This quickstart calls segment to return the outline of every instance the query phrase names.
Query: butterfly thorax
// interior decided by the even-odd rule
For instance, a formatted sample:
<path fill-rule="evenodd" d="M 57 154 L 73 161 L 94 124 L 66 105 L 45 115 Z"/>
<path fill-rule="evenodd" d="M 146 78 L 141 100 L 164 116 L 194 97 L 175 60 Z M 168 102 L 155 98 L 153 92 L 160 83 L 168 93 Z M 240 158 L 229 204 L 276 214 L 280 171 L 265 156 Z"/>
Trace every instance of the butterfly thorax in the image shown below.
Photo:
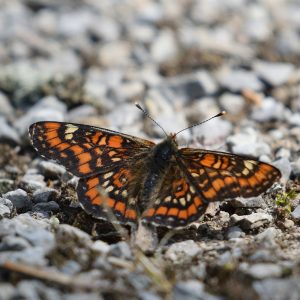
<path fill-rule="evenodd" d="M 148 205 L 154 201 L 161 188 L 161 184 L 163 183 L 163 180 L 173 164 L 175 163 L 175 156 L 177 152 L 177 146 L 176 142 L 173 137 L 174 136 L 169 136 L 163 141 L 155 146 L 149 154 L 148 159 L 146 173 L 144 173 L 144 178 L 140 193 L 139 194 L 139 202 L 143 211 Z"/>

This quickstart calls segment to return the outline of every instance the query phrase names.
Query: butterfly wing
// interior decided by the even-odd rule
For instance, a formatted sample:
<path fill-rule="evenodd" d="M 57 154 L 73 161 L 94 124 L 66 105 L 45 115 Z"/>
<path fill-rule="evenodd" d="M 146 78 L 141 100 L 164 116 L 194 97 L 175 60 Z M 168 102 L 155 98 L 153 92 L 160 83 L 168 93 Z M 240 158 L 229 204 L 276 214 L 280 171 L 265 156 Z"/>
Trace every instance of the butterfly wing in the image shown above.
<path fill-rule="evenodd" d="M 63 165 L 67 170 L 76 176 L 81 177 L 89 177 L 109 170 L 132 159 L 152 147 L 155 144 L 149 141 L 102 128 L 79 124 L 58 122 L 49 122 L 38 122 L 31 125 L 29 129 L 29 133 L 31 138 L 31 142 L 40 155 L 48 159 L 52 159 Z"/>
<path fill-rule="evenodd" d="M 179 227 L 183 227 L 196 220 L 204 213 L 208 204 L 200 192 L 191 184 L 183 171 L 178 164 L 174 164 L 164 178 L 160 190 L 157 195 L 157 199 L 155 199 L 148 209 L 146 209 L 142 216 L 142 221 L 146 223 L 150 223 L 161 226 L 172 228 Z"/>
<path fill-rule="evenodd" d="M 183 227 L 196 220 L 204 213 L 210 201 L 219 201 L 232 198 L 239 196 L 247 197 L 256 196 L 265 191 L 276 181 L 280 179 L 280 171 L 271 165 L 253 159 L 222 152 L 215 152 L 188 148 L 180 149 L 178 157 L 176 158 L 177 162 L 166 175 L 156 201 L 143 213 L 142 220 L 147 223 L 151 223 L 160 226 L 166 226 L 170 228 L 179 227 Z"/>
<path fill-rule="evenodd" d="M 250 197 L 257 196 L 265 191 L 272 186 L 274 182 L 280 180 L 281 174 L 279 170 L 269 164 L 258 161 L 254 159 L 227 153 L 185 148 L 180 150 L 180 158 L 187 171 L 187 175 L 190 179 L 201 192 L 207 201 L 218 201 L 233 198 L 238 196 L 245 197 Z"/>
<path fill-rule="evenodd" d="M 125 224 L 135 224 L 138 218 L 137 199 L 140 188 L 139 172 L 141 163 L 143 165 L 143 158 L 142 158 L 129 164 L 125 163 L 122 165 L 117 166 L 111 170 L 101 173 L 89 178 L 80 178 L 77 188 L 78 199 L 85 211 L 90 214 L 95 218 L 114 221 L 110 216 L 110 212 L 113 213 L 118 223 Z"/>

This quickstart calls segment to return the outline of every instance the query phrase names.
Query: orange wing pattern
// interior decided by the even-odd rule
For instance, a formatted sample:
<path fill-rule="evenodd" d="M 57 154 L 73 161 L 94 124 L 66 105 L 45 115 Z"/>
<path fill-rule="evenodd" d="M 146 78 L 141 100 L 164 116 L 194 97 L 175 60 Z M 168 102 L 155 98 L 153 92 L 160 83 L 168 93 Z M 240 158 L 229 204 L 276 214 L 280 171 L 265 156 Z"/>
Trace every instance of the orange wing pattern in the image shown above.
<path fill-rule="evenodd" d="M 280 179 L 281 175 L 280 171 L 276 168 L 268 164 L 253 159 L 227 153 L 184 148 L 180 149 L 181 159 L 186 169 L 186 176 L 188 176 L 190 181 L 194 183 L 196 187 L 207 201 L 219 201 L 236 197 L 238 196 L 247 197 L 257 196 L 271 187 L 274 182 Z"/>
<path fill-rule="evenodd" d="M 39 153 L 43 157 L 54 160 L 63 165 L 70 172 L 76 176 L 81 177 L 89 177 L 101 172 L 112 169 L 114 167 L 132 159 L 154 145 L 152 142 L 109 130 L 81 124 L 54 122 L 40 122 L 30 125 L 29 132 L 33 146 Z"/>
<path fill-rule="evenodd" d="M 162 185 L 162 187 L 154 201 L 143 214 L 142 217 L 143 222 L 171 228 L 178 227 L 183 227 L 196 220 L 204 213 L 208 204 L 206 200 L 197 189 L 197 188 L 190 183 L 178 165 L 174 165 L 166 175 Z"/>
<path fill-rule="evenodd" d="M 135 176 L 131 169 L 126 167 L 118 167 L 108 172 L 102 173 L 87 179 L 80 179 L 77 190 L 79 200 L 84 209 L 94 217 L 100 219 L 109 220 L 109 208 L 113 213 L 120 224 L 129 224 L 136 223 L 138 217 L 137 204 L 137 195 L 135 185 L 136 183 Z"/>

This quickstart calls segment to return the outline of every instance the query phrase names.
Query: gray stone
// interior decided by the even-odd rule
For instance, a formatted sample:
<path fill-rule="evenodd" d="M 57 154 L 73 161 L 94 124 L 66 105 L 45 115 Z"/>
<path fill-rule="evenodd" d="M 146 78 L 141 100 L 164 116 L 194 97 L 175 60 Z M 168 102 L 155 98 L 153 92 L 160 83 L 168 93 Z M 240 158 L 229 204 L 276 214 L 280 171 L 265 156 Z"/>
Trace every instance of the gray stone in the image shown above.
<path fill-rule="evenodd" d="M 147 43 L 151 44 L 154 39 L 157 32 L 156 31 L 154 27 L 150 26 L 148 25 L 150 24 L 145 24 L 135 23 L 137 24 L 132 24 L 131 29 L 129 33 L 133 40 L 134 40 L 141 43 Z"/>
<path fill-rule="evenodd" d="M 1 180 L 0 178 L 0 194 L 4 194 L 8 192 L 9 191 L 13 190 L 14 186 L 14 181 L 10 179 L 6 178 L 2 178 Z"/>
<path fill-rule="evenodd" d="M 93 18 L 93 24 L 89 29 L 90 32 L 102 41 L 110 42 L 113 41 L 117 40 L 120 36 L 121 32 L 120 24 L 111 18 L 104 15 L 99 15 L 95 18 Z"/>
<path fill-rule="evenodd" d="M 293 300 L 299 300 L 300 288 L 299 283 L 300 277 L 294 277 L 296 278 L 291 278 L 277 279 L 275 278 L 256 281 L 253 283 L 253 287 L 258 295 L 259 299 L 264 300 L 280 300 L 284 299 Z"/>
<path fill-rule="evenodd" d="M 130 259 L 132 258 L 132 253 L 129 244 L 125 242 L 122 241 L 110 246 L 110 250 L 108 254 L 108 255 L 113 256 L 117 256 L 115 257 Z"/>
<path fill-rule="evenodd" d="M 123 103 L 125 104 L 120 104 L 109 114 L 107 114 L 107 120 L 110 120 L 112 127 L 117 128 L 131 127 L 135 124 L 138 123 L 142 116 L 140 111 L 131 104 L 127 103 Z"/>
<path fill-rule="evenodd" d="M 14 262 L 19 262 L 24 263 L 30 265 L 38 266 L 42 266 L 44 267 L 48 265 L 48 261 L 46 258 L 47 254 L 49 253 L 48 249 L 41 247 L 29 247 L 31 248 L 26 248 L 21 251 L 6 251 L 0 252 L 0 264 L 8 260 Z"/>
<path fill-rule="evenodd" d="M 279 230 L 274 227 L 269 227 L 262 232 L 258 234 L 255 236 L 255 240 L 261 244 L 261 246 L 264 246 L 264 248 L 273 248 L 276 246 L 276 242 L 275 239 L 278 235 L 280 232 Z"/>
<path fill-rule="evenodd" d="M 232 70 L 228 69 L 226 70 L 222 70 L 218 75 L 218 79 L 221 85 L 225 88 L 233 92 L 240 92 L 244 90 L 249 90 L 260 91 L 263 87 L 262 83 L 259 80 L 254 72 L 243 70 L 242 69 L 238 70 Z"/>
<path fill-rule="evenodd" d="M 163 31 L 159 32 L 152 44 L 150 48 L 150 50 L 153 60 L 157 63 L 162 63 L 175 58 L 178 54 L 178 48 L 177 41 L 176 41 L 174 33 L 170 30 L 161 30 Z"/>
<path fill-rule="evenodd" d="M 145 90 L 145 87 L 143 83 L 139 81 L 132 81 L 130 82 L 125 82 L 121 84 L 116 88 L 112 90 L 111 89 L 110 96 L 115 97 L 117 102 L 131 102 L 140 100 L 144 94 Z M 131 104 L 131 110 L 135 109 L 134 108 Z M 123 114 L 126 115 L 127 117 L 127 114 Z"/>
<path fill-rule="evenodd" d="M 52 188 L 45 187 L 45 188 L 40 189 L 36 190 L 33 194 L 33 199 L 32 199 L 34 203 L 42 203 L 51 201 L 56 199 L 59 193 L 58 192 L 58 191 Z"/>
<path fill-rule="evenodd" d="M 292 228 L 295 224 L 293 220 L 285 219 L 283 224 L 286 229 Z"/>
<path fill-rule="evenodd" d="M 9 125 L 4 117 L 0 116 L 0 142 L 5 142 L 13 145 L 20 144 L 20 138 L 16 130 Z"/>
<path fill-rule="evenodd" d="M 161 297 L 157 295 L 152 292 L 148 291 L 143 291 L 139 293 L 139 298 L 142 300 L 159 300 L 163 299 Z"/>
<path fill-rule="evenodd" d="M 248 208 L 257 208 L 266 207 L 266 205 L 262 197 L 260 196 L 256 196 L 258 197 L 245 198 L 239 197 L 232 200 L 230 200 L 230 204 L 234 207 L 241 208 L 241 207 Z"/>
<path fill-rule="evenodd" d="M 11 210 L 5 205 L 0 203 L 0 220 L 4 218 L 9 218 L 11 214 Z"/>
<path fill-rule="evenodd" d="M 0 245 L 0 252 L 3 251 L 20 251 L 27 248 L 31 247 L 30 243 L 25 239 L 23 237 L 13 236 L 6 236 L 2 238 Z"/>
<path fill-rule="evenodd" d="M 13 211 L 14 207 L 13 203 L 9 200 L 4 198 L 0 198 L 0 220 L 4 218 L 9 218 L 11 215 Z"/>
<path fill-rule="evenodd" d="M 204 288 L 204 284 L 202 282 L 195 280 L 190 280 L 186 281 L 180 281 L 176 283 L 173 289 L 172 295 L 172 299 L 177 300 L 187 299 L 190 300 L 219 300 L 223 299 L 222 297 L 214 296 L 205 292 Z"/>
<path fill-rule="evenodd" d="M 289 121 L 289 123 L 293 126 L 300 126 L 300 113 L 293 113 L 291 117 L 290 117 L 288 121 Z"/>
<path fill-rule="evenodd" d="M 162 85 L 159 87 L 160 91 L 165 97 L 171 101 L 178 99 L 184 103 L 212 95 L 217 92 L 217 87 L 216 83 L 212 77 L 208 72 L 204 71 L 199 71 L 194 73 L 183 75 L 173 77 L 164 81 Z"/>
<path fill-rule="evenodd" d="M 294 69 L 294 65 L 287 63 L 279 63 L 262 61 L 258 61 L 254 63 L 254 69 L 259 76 L 269 84 L 273 86 L 277 86 L 286 83 L 289 79 Z"/>
<path fill-rule="evenodd" d="M 95 292 L 77 292 L 79 293 L 65 294 L 64 294 L 62 299 L 65 300 L 102 300 L 104 299 L 99 293 Z"/>
<path fill-rule="evenodd" d="M 248 9 L 244 23 L 245 24 L 241 24 L 242 26 L 242 30 L 247 38 L 252 40 L 255 42 L 263 42 L 269 38 L 271 36 L 272 32 L 272 28 L 270 25 L 269 17 L 264 6 L 254 4 L 249 6 Z"/>
<path fill-rule="evenodd" d="M 97 116 L 97 109 L 93 106 L 89 104 L 83 104 L 85 105 L 81 105 L 68 111 L 68 121 L 77 123 L 81 123 L 81 120 L 88 120 L 89 118 L 90 117 Z"/>
<path fill-rule="evenodd" d="M 146 104 L 147 110 L 150 114 L 156 121 L 156 122 L 160 124 L 167 134 L 171 132 L 176 132 L 188 126 L 187 120 L 183 114 L 177 114 L 169 101 L 164 97 L 160 94 L 159 90 L 151 89 L 147 95 Z M 163 138 L 165 137 L 165 134 L 159 126 L 149 120 L 145 121 L 149 123 L 149 126 L 154 134 Z M 179 138 L 185 138 L 190 137 L 189 131 L 185 131 L 179 135 Z"/>
<path fill-rule="evenodd" d="M 30 209 L 32 205 L 32 204 L 28 195 L 25 190 L 20 189 L 16 189 L 18 190 L 11 191 L 3 195 L 3 198 L 5 198 L 9 200 L 13 203 L 17 210 L 18 211 L 23 211 L 23 212 Z"/>
<path fill-rule="evenodd" d="M 21 178 L 20 183 L 20 185 L 25 189 L 32 192 L 46 187 L 46 183 L 44 180 L 44 176 L 43 176 L 39 174 L 31 174 L 28 172 Z"/>
<path fill-rule="evenodd" d="M 43 228 L 37 228 L 38 224 L 37 224 L 33 227 L 34 226 L 29 226 L 17 227 L 16 229 L 16 233 L 21 237 L 22 237 L 28 241 L 34 247 L 40 247 L 47 251 L 55 247 L 55 238 L 53 233 Z"/>
<path fill-rule="evenodd" d="M 247 274 L 256 279 L 263 279 L 273 277 L 280 277 L 282 274 L 282 267 L 277 264 L 269 263 L 258 263 L 253 265 L 249 265 L 246 263 L 242 263 L 240 266 L 240 270 Z"/>
<path fill-rule="evenodd" d="M 88 234 L 81 230 L 77 228 L 67 224 L 63 224 L 59 225 L 56 231 L 56 239 L 60 241 L 62 244 L 67 242 L 68 241 L 75 241 L 78 245 L 78 247 L 83 247 L 88 248 L 92 247 L 92 243 L 91 238 Z"/>
<path fill-rule="evenodd" d="M 50 96 L 42 99 L 36 104 L 30 108 L 25 115 L 19 118 L 15 123 L 15 127 L 18 131 L 21 136 L 27 136 L 28 129 L 31 124 L 38 121 L 43 121 L 47 120 L 56 121 L 64 121 L 64 117 L 66 110 L 66 105 L 58 100 L 55 96 Z"/>
<path fill-rule="evenodd" d="M 15 286 L 9 283 L 3 283 L 5 282 L 1 283 L 0 284 L 0 299 L 3 300 L 9 300 L 13 299 L 13 298 L 15 291 Z"/>
<path fill-rule="evenodd" d="M 229 121 L 221 119 L 222 118 L 216 118 L 200 126 L 195 126 L 197 127 L 192 128 L 193 136 L 200 140 L 203 139 L 204 143 L 205 144 L 210 145 L 214 145 L 218 143 L 222 143 L 230 134 L 232 130 L 232 125 Z"/>
<path fill-rule="evenodd" d="M 240 215 L 235 214 L 231 216 L 230 223 L 231 225 L 238 224 L 243 229 L 247 230 L 256 228 L 264 225 L 269 223 L 273 220 L 272 216 L 266 213 L 253 213 L 249 215 L 238 216 Z"/>
<path fill-rule="evenodd" d="M 99 254 L 107 254 L 110 250 L 110 246 L 106 243 L 104 241 L 98 240 L 94 242 L 91 248 L 91 250 L 92 250 Z"/>
<path fill-rule="evenodd" d="M 41 173 L 41 174 L 47 178 L 53 178 L 53 179 L 62 177 L 66 172 L 65 168 L 62 166 L 54 162 L 48 161 L 40 160 L 37 166 L 37 167 Z"/>
<path fill-rule="evenodd" d="M 14 115 L 14 109 L 10 103 L 9 99 L 8 98 L 5 94 L 0 91 L 0 105 L 1 109 L 0 111 L 0 115 L 2 115 L 9 119 L 10 118 Z"/>
<path fill-rule="evenodd" d="M 81 270 L 82 269 L 80 264 L 75 261 L 71 260 L 67 260 L 60 268 L 60 271 L 64 273 L 65 274 L 71 275 L 75 275 L 75 274 L 80 272 Z"/>
<path fill-rule="evenodd" d="M 284 148 L 280 148 L 276 153 L 276 158 L 282 158 L 284 157 L 288 159 L 291 157 L 291 151 L 288 149 Z"/>
<path fill-rule="evenodd" d="M 266 97 L 268 98 L 264 98 L 260 106 L 255 106 L 251 114 L 251 118 L 256 121 L 261 122 L 268 122 L 274 120 L 280 120 L 289 119 L 291 113 L 290 112 L 287 108 L 285 108 L 283 104 L 270 97 Z"/>
<path fill-rule="evenodd" d="M 229 240 L 232 239 L 240 238 L 245 237 L 245 234 L 240 227 L 237 226 L 233 226 L 229 228 L 227 233 L 227 237 Z"/>
<path fill-rule="evenodd" d="M 237 115 L 241 114 L 244 110 L 246 105 L 245 98 L 239 95 L 237 95 L 229 93 L 226 93 L 222 95 L 219 100 L 222 107 L 226 112 L 232 115 Z"/>
<path fill-rule="evenodd" d="M 255 262 L 264 262 L 262 263 L 269 262 L 276 262 L 276 258 L 272 253 L 272 251 L 264 249 L 260 249 L 256 251 L 249 257 L 249 259 L 250 261 Z"/>
<path fill-rule="evenodd" d="M 259 139 L 258 134 L 254 129 L 250 127 L 247 127 L 243 129 L 242 128 L 241 132 L 235 134 L 228 137 L 227 139 L 227 143 L 229 143 L 232 147 L 233 152 L 237 154 L 252 156 L 259 157 L 262 155 L 267 155 L 271 154 L 271 151 L 270 146 Z"/>
<path fill-rule="evenodd" d="M 43 203 L 43 202 L 35 204 L 32 209 L 33 211 L 42 212 L 51 212 L 55 213 L 59 211 L 60 208 L 58 203 L 54 201 L 51 201 Z"/>
<path fill-rule="evenodd" d="M 14 299 L 38 300 L 42 299 L 49 300 L 61 300 L 63 299 L 61 293 L 61 292 L 54 288 L 46 286 L 45 284 L 40 281 L 36 280 L 21 280 L 17 285 L 15 289 L 15 292 Z"/>
<path fill-rule="evenodd" d="M 201 249 L 200 247 L 195 241 L 191 240 L 186 240 L 186 241 L 175 243 L 170 246 L 167 250 L 165 254 L 165 258 L 170 260 L 172 261 L 176 261 L 177 263 L 181 262 L 185 260 L 190 260 L 197 255 L 201 253 Z"/>
<path fill-rule="evenodd" d="M 298 205 L 292 212 L 291 214 L 294 219 L 299 220 L 300 218 L 300 205 Z"/>
<path fill-rule="evenodd" d="M 113 41 L 102 45 L 99 50 L 98 55 L 98 59 L 100 64 L 108 68 L 123 67 L 124 67 L 130 64 L 131 55 L 131 51 L 132 45 L 128 42 L 130 41 L 121 40 L 117 40 L 119 41 Z"/>
<path fill-rule="evenodd" d="M 292 171 L 292 168 L 291 163 L 288 158 L 284 157 L 282 157 L 282 158 L 273 162 L 273 165 L 279 169 L 281 173 L 282 177 L 281 178 L 286 181 L 290 178 L 290 175 Z"/>

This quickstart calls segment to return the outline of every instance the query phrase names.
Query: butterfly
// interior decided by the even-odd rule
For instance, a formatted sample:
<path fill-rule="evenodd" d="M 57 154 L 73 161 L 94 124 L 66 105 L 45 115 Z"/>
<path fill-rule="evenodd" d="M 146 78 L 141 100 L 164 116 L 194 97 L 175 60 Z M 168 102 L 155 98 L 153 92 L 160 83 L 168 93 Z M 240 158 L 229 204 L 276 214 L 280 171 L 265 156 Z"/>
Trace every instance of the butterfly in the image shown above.
<path fill-rule="evenodd" d="M 65 167 L 67 171 L 80 178 L 77 187 L 78 199 L 84 210 L 95 218 L 109 220 L 108 210 L 112 211 L 116 220 L 121 224 L 137 224 L 139 220 L 145 223 L 171 228 L 185 227 L 192 222 L 197 220 L 205 211 L 210 202 L 231 199 L 238 196 L 247 197 L 258 196 L 272 186 L 274 182 L 280 179 L 281 175 L 279 170 L 269 164 L 250 158 L 228 153 L 201 149 L 185 148 L 179 148 L 176 139 L 176 134 L 170 134 L 161 142 L 157 144 L 147 140 L 110 130 L 81 124 L 46 121 L 32 124 L 29 129 L 30 138 L 33 146 L 42 157 L 54 160 Z"/>

